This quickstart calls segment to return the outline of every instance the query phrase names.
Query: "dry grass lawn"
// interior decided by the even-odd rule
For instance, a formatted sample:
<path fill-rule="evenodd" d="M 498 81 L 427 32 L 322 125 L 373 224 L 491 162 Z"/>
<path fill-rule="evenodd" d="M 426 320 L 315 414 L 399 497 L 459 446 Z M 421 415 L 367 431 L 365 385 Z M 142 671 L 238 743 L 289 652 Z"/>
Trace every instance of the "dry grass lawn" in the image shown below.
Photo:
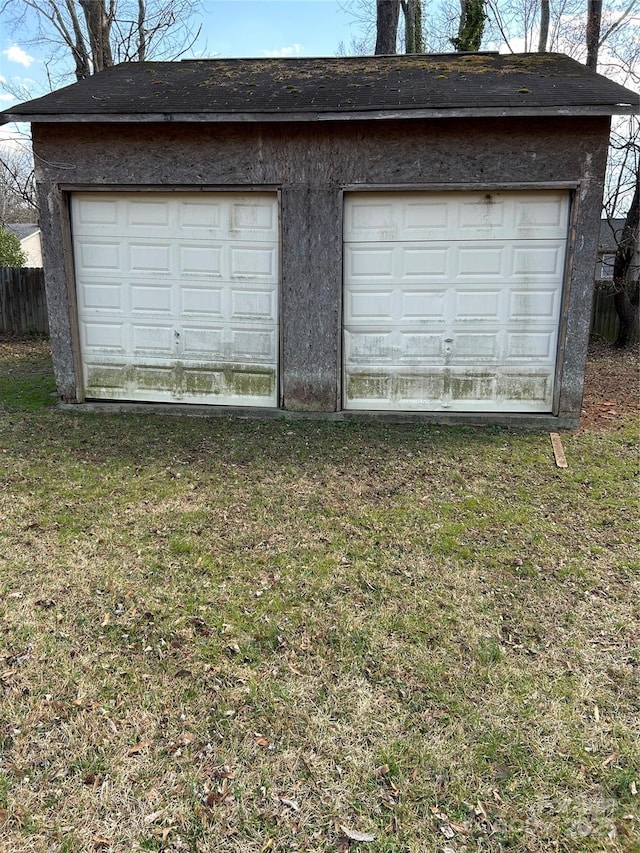
<path fill-rule="evenodd" d="M 591 363 L 584 429 L 562 436 L 569 468 L 556 469 L 547 433 L 404 425 L 76 415 L 56 411 L 47 345 L 3 341 L 0 348 L 0 846 L 7 853 L 177 851 L 236 853 L 364 851 L 368 853 L 549 853 L 640 852 L 640 577 L 637 559 L 638 477 L 637 357 L 600 352 Z"/>

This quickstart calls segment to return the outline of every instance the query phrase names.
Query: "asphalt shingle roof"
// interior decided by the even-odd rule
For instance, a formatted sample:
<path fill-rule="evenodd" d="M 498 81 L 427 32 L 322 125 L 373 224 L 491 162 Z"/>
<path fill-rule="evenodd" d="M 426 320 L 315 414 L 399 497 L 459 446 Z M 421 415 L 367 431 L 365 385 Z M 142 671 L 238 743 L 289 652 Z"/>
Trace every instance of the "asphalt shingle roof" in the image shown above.
<path fill-rule="evenodd" d="M 254 116 L 347 117 L 349 113 L 374 114 L 471 114 L 597 112 L 605 114 L 639 111 L 640 96 L 561 54 L 518 54 L 504 55 L 485 53 L 307 59 L 221 59 L 172 62 L 125 63 L 43 97 L 6 110 L 0 120 L 72 120 L 72 115 L 111 121 L 126 116 L 128 120 L 149 120 L 157 116 L 227 117 Z"/>
<path fill-rule="evenodd" d="M 21 241 L 32 235 L 40 230 L 39 225 L 35 224 L 15 223 L 6 223 L 5 229 L 16 236 Z"/>

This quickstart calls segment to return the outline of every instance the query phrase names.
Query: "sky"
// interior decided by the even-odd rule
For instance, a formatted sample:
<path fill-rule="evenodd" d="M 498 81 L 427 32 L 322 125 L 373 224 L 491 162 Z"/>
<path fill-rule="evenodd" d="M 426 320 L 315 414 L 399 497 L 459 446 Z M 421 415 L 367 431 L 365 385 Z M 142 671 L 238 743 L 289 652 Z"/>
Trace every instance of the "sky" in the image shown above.
<path fill-rule="evenodd" d="M 341 41 L 347 46 L 359 30 L 352 17 L 337 0 L 205 0 L 202 34 L 194 52 L 196 56 L 248 57 L 284 56 L 289 57 L 335 56 Z M 0 110 L 29 97 L 36 97 L 49 91 L 47 68 L 52 53 L 43 45 L 30 44 L 11 33 L 6 22 L 0 22 Z M 8 90 L 17 84 L 23 87 L 24 97 L 16 98 Z"/>

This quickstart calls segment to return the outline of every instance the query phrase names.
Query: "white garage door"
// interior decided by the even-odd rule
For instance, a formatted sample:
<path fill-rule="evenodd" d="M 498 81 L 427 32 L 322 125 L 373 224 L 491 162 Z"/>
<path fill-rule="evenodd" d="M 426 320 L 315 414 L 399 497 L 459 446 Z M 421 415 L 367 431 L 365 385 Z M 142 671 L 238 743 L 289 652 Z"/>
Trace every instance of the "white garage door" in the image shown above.
<path fill-rule="evenodd" d="M 347 409 L 494 412 L 551 412 L 569 213 L 568 192 L 524 192 L 424 193 L 356 193 L 345 196 L 343 402 Z"/>
<path fill-rule="evenodd" d="M 80 344 L 86 398 L 260 406 L 277 406 L 278 318 L 278 207 L 276 194 L 250 193 L 75 193 L 71 201 Z"/>

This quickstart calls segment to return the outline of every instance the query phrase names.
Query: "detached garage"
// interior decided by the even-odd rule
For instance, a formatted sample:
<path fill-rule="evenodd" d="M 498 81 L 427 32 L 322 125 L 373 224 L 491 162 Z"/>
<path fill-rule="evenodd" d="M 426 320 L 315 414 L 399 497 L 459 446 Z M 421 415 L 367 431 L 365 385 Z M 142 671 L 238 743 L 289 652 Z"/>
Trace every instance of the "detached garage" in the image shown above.
<path fill-rule="evenodd" d="M 450 55 L 281 60 L 212 60 L 122 65 L 1 114 L 4 121 L 31 121 L 37 167 L 48 305 L 58 391 L 62 402 L 107 408 L 170 404 L 180 411 L 313 412 L 335 417 L 386 417 L 570 427 L 579 421 L 610 119 L 612 114 L 639 112 L 638 96 L 562 55 Z"/>

